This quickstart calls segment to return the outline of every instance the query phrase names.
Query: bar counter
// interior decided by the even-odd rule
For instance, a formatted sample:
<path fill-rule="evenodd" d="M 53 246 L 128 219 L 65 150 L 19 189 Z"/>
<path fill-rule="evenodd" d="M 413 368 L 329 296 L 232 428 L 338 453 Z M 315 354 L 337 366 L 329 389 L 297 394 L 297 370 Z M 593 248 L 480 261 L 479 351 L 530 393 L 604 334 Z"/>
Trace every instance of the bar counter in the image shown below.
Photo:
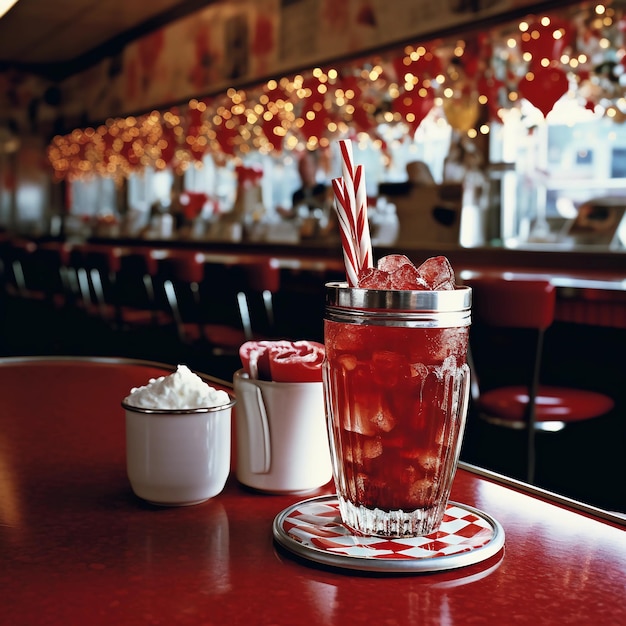
<path fill-rule="evenodd" d="M 467 279 L 477 274 L 487 273 L 505 275 L 511 279 L 548 278 L 557 287 L 557 304 L 556 317 L 557 321 L 626 329 L 626 251 L 612 251 L 584 246 L 574 250 L 526 249 L 495 247 L 466 248 L 449 244 L 434 245 L 408 249 L 374 248 L 375 260 L 387 254 L 406 254 L 416 265 L 431 256 L 443 255 L 447 256 L 460 279 Z M 170 240 L 154 241 L 130 239 L 114 240 L 102 238 L 92 240 L 92 244 L 118 246 L 120 250 L 137 248 L 152 249 L 158 254 L 165 254 L 173 250 L 193 250 L 203 254 L 207 262 L 234 264 L 270 257 L 275 260 L 284 277 L 299 282 L 302 273 L 309 273 L 316 277 L 320 288 L 326 280 L 344 279 L 345 269 L 340 243 L 304 242 L 298 246 L 284 244 L 212 242 L 185 240 Z"/>
<path fill-rule="evenodd" d="M 497 519 L 506 533 L 504 548 L 483 562 L 443 572 L 398 574 L 363 572 L 314 563 L 280 547 L 273 539 L 272 522 L 283 509 L 304 499 L 333 492 L 331 484 L 310 494 L 266 495 L 242 488 L 232 473 L 223 492 L 203 504 L 179 508 L 157 508 L 134 497 L 125 474 L 124 413 L 119 403 L 132 387 L 172 371 L 173 366 L 125 359 L 44 357 L 18 358 L 0 359 L 0 588 L 3 600 L 1 623 L 15 626 L 88 624 L 92 625 L 185 624 L 386 624 L 457 625 L 478 624 L 626 624 L 626 535 L 621 518 L 463 464 L 457 472 L 451 499 L 476 508 Z M 229 387 L 229 381 L 210 380 L 216 386 Z"/>

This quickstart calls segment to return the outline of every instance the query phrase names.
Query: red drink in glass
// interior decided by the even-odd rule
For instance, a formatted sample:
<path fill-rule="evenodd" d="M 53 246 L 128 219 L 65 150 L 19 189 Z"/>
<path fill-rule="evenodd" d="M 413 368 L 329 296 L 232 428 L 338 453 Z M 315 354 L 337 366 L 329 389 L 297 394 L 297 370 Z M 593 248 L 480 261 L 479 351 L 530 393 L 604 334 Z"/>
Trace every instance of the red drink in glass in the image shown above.
<path fill-rule="evenodd" d="M 326 360 L 324 366 L 326 401 L 334 475 L 343 521 L 357 533 L 384 536 L 411 536 L 428 534 L 439 526 L 444 513 L 457 464 L 465 419 L 469 389 L 469 370 L 466 361 L 469 328 L 469 288 L 440 292 L 351 289 L 340 284 L 329 284 L 327 294 L 329 301 L 325 322 Z"/>

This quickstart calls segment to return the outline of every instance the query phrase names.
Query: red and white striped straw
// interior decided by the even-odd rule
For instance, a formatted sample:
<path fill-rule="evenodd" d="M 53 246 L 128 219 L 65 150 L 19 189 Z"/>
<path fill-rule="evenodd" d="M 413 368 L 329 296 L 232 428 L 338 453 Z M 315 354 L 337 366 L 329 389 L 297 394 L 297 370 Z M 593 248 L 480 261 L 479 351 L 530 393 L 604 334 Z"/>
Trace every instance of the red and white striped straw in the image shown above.
<path fill-rule="evenodd" d="M 367 211 L 367 195 L 364 174 L 364 170 L 362 165 L 357 165 L 355 173 L 355 186 L 356 222 L 356 228 L 359 245 L 359 261 L 361 270 L 372 266 L 372 253 L 369 226 Z"/>
<path fill-rule="evenodd" d="M 336 200 L 335 205 L 340 231 L 347 281 L 350 287 L 356 287 L 358 283 L 359 269 L 359 255 L 355 243 L 354 234 L 356 231 L 356 226 L 353 213 L 352 213 L 348 189 L 344 179 L 338 178 L 332 181 L 334 191 Z"/>
<path fill-rule="evenodd" d="M 360 273 L 373 265 L 373 261 L 367 213 L 367 196 L 363 166 L 354 166 L 351 141 L 343 140 L 339 142 L 341 152 L 343 177 L 332 180 L 336 200 L 335 207 L 339 221 L 347 279 L 349 286 L 357 286 Z"/>

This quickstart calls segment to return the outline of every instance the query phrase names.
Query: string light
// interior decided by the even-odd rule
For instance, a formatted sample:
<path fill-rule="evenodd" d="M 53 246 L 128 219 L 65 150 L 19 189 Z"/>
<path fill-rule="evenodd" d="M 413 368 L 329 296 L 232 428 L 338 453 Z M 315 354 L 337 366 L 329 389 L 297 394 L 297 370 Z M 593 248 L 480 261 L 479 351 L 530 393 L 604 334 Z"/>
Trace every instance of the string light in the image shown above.
<path fill-rule="evenodd" d="M 198 164 L 207 153 L 245 154 L 254 149 L 266 153 L 327 146 L 332 139 L 350 132 L 369 133 L 373 141 L 380 141 L 374 132 L 379 123 L 408 125 L 412 129 L 421 122 L 420 101 L 428 101 L 438 112 L 437 123 L 445 123 L 449 113 L 464 107 L 459 116 L 467 116 L 485 106 L 491 118 L 500 121 L 500 108 L 516 108 L 522 98 L 518 92 L 519 80 L 533 81 L 541 90 L 541 70 L 552 71 L 559 67 L 574 75 L 579 71 L 578 85 L 593 73 L 591 58 L 597 66 L 597 55 L 606 50 L 620 65 L 624 56 L 620 33 L 610 35 L 625 18 L 613 8 L 599 4 L 589 9 L 587 21 L 575 18 L 569 25 L 572 30 L 585 24 L 590 29 L 599 28 L 593 41 L 596 48 L 577 50 L 563 21 L 544 15 L 520 21 L 514 31 L 503 32 L 499 42 L 482 55 L 477 39 L 454 40 L 448 43 L 434 42 L 430 45 L 407 45 L 402 49 L 362 61 L 347 62 L 338 67 L 316 67 L 309 71 L 267 80 L 264 84 L 244 90 L 233 87 L 218 96 L 205 100 L 193 98 L 185 105 L 165 111 L 108 120 L 96 128 L 77 129 L 50 142 L 48 156 L 57 179 L 106 175 L 119 179 L 147 167 L 159 169 L 172 168 L 179 171 Z M 617 96 L 608 95 L 591 104 L 599 113 L 614 119 L 618 114 Z M 487 134 L 491 128 L 489 123 L 470 128 L 470 134 Z M 509 66 L 507 77 L 495 82 L 496 73 Z M 468 64 L 473 64 L 471 73 L 466 72 Z"/>

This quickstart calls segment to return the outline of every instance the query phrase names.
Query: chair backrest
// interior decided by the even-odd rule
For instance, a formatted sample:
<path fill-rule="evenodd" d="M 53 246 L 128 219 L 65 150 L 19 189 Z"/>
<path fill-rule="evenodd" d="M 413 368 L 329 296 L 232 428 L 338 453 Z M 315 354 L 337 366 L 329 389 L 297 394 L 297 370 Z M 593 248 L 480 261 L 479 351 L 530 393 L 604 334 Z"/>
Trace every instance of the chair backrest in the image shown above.
<path fill-rule="evenodd" d="M 473 293 L 472 313 L 475 320 L 491 326 L 545 330 L 554 322 L 556 298 L 555 287 L 548 280 L 533 279 L 525 280 L 490 277 L 477 277 L 467 281 L 468 285 L 472 287 Z"/>
<path fill-rule="evenodd" d="M 134 278 L 140 278 L 145 275 L 156 276 L 158 269 L 157 259 L 151 254 L 151 248 L 129 248 L 124 250 L 120 258 L 120 273 L 130 275 Z"/>
<path fill-rule="evenodd" d="M 497 387 L 515 381 L 530 385 L 538 379 L 542 358 L 544 333 L 554 321 L 556 295 L 554 286 L 545 280 L 514 280 L 493 276 L 481 276 L 466 281 L 472 289 L 472 305 L 471 354 L 473 377 L 472 395 L 476 398 L 479 394 L 478 383 L 483 388 Z"/>
<path fill-rule="evenodd" d="M 179 251 L 172 251 L 162 258 L 158 258 L 158 274 L 161 280 L 168 280 L 181 283 L 197 284 L 201 283 L 204 278 L 204 256 L 200 253 L 184 250 Z"/>
<path fill-rule="evenodd" d="M 268 291 L 274 294 L 278 292 L 280 288 L 280 266 L 276 259 L 270 257 L 266 257 L 255 261 L 241 264 L 249 290 L 260 293 Z"/>

